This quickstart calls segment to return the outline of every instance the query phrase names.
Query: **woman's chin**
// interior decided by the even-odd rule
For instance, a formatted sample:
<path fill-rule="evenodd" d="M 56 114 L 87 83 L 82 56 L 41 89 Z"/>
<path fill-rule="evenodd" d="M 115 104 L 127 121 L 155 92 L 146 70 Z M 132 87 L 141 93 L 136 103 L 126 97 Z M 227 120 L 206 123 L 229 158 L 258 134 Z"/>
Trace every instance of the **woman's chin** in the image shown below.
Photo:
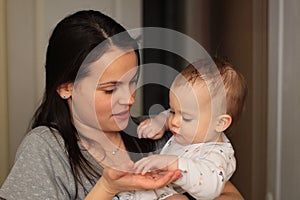
<path fill-rule="evenodd" d="M 128 119 L 118 120 L 115 121 L 117 129 L 120 129 L 118 131 L 124 130 L 128 125 L 129 119 L 130 118 L 126 118 Z"/>

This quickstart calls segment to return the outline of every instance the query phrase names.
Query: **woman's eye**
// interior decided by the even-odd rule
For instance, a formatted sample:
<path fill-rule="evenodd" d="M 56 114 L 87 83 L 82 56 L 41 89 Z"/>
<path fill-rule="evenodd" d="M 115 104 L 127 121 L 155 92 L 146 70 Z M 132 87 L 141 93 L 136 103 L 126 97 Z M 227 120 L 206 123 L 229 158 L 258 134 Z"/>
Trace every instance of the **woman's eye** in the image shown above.
<path fill-rule="evenodd" d="M 174 111 L 170 110 L 170 112 L 169 110 L 170 114 L 174 115 L 176 113 Z"/>
<path fill-rule="evenodd" d="M 112 89 L 110 90 L 104 90 L 105 94 L 111 94 L 117 89 Z"/>

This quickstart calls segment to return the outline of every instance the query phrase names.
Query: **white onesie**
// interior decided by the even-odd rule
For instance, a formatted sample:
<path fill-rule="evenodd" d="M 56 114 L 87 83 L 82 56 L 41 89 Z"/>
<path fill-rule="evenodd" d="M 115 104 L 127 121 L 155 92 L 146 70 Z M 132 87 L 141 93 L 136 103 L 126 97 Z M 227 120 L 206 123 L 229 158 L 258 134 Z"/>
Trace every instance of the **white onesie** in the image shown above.
<path fill-rule="evenodd" d="M 140 191 L 122 192 L 117 195 L 120 200 L 160 200 L 175 194 L 187 192 L 196 199 L 214 199 L 220 195 L 226 182 L 227 182 L 234 172 L 236 167 L 236 162 L 233 148 L 228 138 L 222 133 L 223 141 L 225 142 L 213 142 L 193 144 L 184 146 L 179 144 L 171 137 L 159 154 L 172 155 L 178 155 L 178 168 L 182 171 L 183 177 L 175 181 L 171 184 L 167 186 L 157 190 Z"/>

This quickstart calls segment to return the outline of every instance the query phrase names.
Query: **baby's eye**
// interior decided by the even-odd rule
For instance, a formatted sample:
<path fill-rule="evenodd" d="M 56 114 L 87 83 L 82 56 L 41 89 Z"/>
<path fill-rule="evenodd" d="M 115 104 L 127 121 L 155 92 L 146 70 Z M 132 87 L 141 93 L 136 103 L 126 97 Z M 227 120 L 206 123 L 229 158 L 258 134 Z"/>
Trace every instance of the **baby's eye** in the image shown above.
<path fill-rule="evenodd" d="M 189 122 L 193 120 L 194 119 L 190 116 L 182 116 L 182 119 L 187 122 Z"/>
<path fill-rule="evenodd" d="M 168 111 L 171 113 L 169 114 L 173 114 L 172 115 L 176 113 L 172 110 Z"/>

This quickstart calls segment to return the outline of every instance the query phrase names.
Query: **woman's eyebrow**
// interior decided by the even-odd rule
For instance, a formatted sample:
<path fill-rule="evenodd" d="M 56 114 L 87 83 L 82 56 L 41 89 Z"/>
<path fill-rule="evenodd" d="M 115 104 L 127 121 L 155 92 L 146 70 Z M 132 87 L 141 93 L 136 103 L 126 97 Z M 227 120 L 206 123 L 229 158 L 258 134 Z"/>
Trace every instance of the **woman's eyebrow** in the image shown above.
<path fill-rule="evenodd" d="M 98 86 L 105 86 L 114 85 L 118 85 L 122 83 L 121 81 L 108 81 L 110 82 L 98 83 Z"/>
<path fill-rule="evenodd" d="M 115 85 L 119 85 L 123 83 L 123 81 L 108 81 L 110 82 L 98 83 L 98 87 L 100 86 L 103 87 L 101 86 Z M 139 73 L 135 73 L 131 80 L 135 79 L 136 77 L 137 79 L 138 74 Z"/>

